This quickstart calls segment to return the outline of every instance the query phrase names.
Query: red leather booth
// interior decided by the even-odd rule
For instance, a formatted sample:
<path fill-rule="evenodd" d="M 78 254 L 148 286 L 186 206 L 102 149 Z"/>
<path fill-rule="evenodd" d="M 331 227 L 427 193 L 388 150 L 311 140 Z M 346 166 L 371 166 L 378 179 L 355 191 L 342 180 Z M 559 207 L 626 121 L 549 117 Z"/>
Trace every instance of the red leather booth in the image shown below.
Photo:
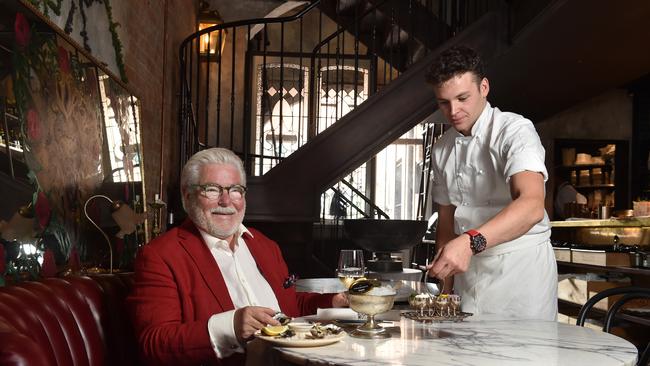
<path fill-rule="evenodd" d="M 0 365 L 32 365 L 37 366 L 60 365 L 137 365 L 137 346 L 127 313 L 124 301 L 132 286 L 132 274 L 121 274 L 82 276 L 74 276 L 63 278 L 51 278 L 35 282 L 27 282 L 14 286 L 0 287 Z"/>

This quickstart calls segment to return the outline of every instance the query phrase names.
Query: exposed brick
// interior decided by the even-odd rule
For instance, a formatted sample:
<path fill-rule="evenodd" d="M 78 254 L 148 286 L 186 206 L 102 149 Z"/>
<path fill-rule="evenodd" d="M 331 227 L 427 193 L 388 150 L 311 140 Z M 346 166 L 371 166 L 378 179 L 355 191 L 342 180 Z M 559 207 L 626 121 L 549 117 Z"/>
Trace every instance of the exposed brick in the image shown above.
<path fill-rule="evenodd" d="M 141 101 L 141 120 L 147 196 L 150 201 L 160 190 L 160 163 L 161 117 L 164 109 L 165 136 L 164 141 L 165 149 L 162 160 L 164 163 L 163 192 L 165 196 L 168 184 L 174 186 L 178 176 L 177 157 L 178 142 L 176 100 L 178 60 L 177 52 L 181 41 L 196 29 L 196 0 L 156 0 L 145 1 L 112 2 L 114 16 L 120 24 L 118 31 L 124 47 L 125 67 L 130 89 Z M 165 2 L 167 2 L 168 12 L 165 80 L 163 89 L 163 78 L 164 20 Z"/>

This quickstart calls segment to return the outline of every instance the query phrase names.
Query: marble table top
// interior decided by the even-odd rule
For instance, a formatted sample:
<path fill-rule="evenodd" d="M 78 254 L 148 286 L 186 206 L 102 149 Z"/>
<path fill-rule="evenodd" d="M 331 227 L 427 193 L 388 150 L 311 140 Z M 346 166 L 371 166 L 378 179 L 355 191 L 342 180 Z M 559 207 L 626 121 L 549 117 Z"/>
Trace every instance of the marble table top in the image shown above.
<path fill-rule="evenodd" d="M 402 318 L 392 323 L 383 323 L 391 330 L 392 337 L 384 340 L 366 340 L 348 336 L 338 343 L 321 347 L 301 348 L 275 347 L 281 360 L 299 364 L 322 365 L 455 365 L 494 365 L 499 366 L 518 365 L 542 365 L 546 366 L 561 365 L 581 366 L 635 365 L 638 350 L 630 343 L 617 336 L 587 328 L 549 321 L 519 320 L 501 320 L 497 317 L 483 316 L 473 316 L 460 323 L 443 323 L 425 324 Z M 393 310 L 395 320 L 400 315 Z"/>

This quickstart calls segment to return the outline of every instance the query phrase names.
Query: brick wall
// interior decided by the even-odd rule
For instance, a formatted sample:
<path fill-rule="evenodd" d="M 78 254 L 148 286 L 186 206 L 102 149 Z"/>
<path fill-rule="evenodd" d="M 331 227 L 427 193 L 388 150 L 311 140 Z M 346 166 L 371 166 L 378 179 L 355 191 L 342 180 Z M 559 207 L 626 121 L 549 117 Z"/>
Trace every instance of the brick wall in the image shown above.
<path fill-rule="evenodd" d="M 163 199 L 167 201 L 167 188 L 175 189 L 178 175 L 178 145 L 179 135 L 177 125 L 178 101 L 176 96 L 178 88 L 178 48 L 182 40 L 195 31 L 196 24 L 197 2 L 193 0 L 140 0 L 124 2 L 112 2 L 114 18 L 120 25 L 118 32 L 123 45 L 124 60 L 129 89 L 141 100 L 141 122 L 145 171 L 145 181 L 148 201 L 152 201 L 154 194 L 162 192 Z M 164 123 L 163 153 L 161 158 L 161 123 Z M 160 186 L 161 160 L 163 163 L 162 190 Z M 167 6 L 167 26 L 165 32 L 165 6 Z M 165 58 L 166 62 L 163 76 L 163 62 Z"/>

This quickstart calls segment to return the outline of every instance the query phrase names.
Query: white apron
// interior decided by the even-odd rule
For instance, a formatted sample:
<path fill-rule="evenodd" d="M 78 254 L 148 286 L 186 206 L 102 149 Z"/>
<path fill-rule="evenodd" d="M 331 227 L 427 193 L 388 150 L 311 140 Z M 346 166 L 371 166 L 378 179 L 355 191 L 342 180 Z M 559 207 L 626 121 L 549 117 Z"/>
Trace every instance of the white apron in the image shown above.
<path fill-rule="evenodd" d="M 555 256 L 549 241 L 502 254 L 472 257 L 468 271 L 454 277 L 454 291 L 461 296 L 461 311 L 477 314 L 499 314 L 507 318 L 557 320 L 557 269 Z"/>

